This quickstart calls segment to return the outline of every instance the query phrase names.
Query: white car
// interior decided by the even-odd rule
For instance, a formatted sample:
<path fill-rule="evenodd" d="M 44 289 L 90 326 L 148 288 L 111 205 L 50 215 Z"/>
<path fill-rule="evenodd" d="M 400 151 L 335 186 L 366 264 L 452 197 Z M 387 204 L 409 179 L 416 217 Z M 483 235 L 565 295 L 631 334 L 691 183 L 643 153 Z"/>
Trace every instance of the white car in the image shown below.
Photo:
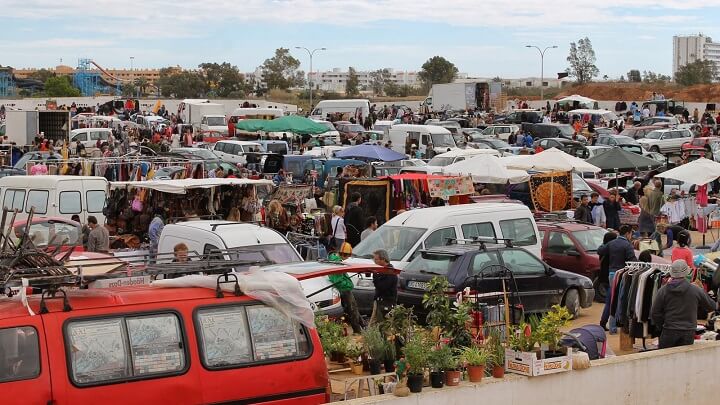
<path fill-rule="evenodd" d="M 644 138 L 637 141 L 645 150 L 652 152 L 666 153 L 669 152 L 680 152 L 683 144 L 690 141 L 692 139 L 693 135 L 690 130 L 666 129 L 660 129 L 649 132 Z"/>
<path fill-rule="evenodd" d="M 263 149 L 259 143 L 246 141 L 223 140 L 216 143 L 213 147 L 213 151 L 221 160 L 235 165 L 240 164 L 247 164 L 247 153 L 260 153 Z"/>
<path fill-rule="evenodd" d="M 519 125 L 491 125 L 487 127 L 482 131 L 482 135 L 487 135 L 494 136 L 505 141 L 507 141 L 511 133 L 519 133 L 520 129 Z"/>

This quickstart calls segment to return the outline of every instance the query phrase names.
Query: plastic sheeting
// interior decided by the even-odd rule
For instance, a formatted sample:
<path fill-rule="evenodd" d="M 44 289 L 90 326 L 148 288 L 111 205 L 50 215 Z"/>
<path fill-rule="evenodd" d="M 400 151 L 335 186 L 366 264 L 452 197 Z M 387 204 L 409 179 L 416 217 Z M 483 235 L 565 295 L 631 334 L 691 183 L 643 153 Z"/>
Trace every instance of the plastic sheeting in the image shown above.
<path fill-rule="evenodd" d="M 315 328 L 314 321 L 314 312 L 309 301 L 306 297 L 299 281 L 294 277 L 286 273 L 271 271 L 264 271 L 257 268 L 252 268 L 248 271 L 240 273 L 233 272 L 229 273 L 237 276 L 240 289 L 242 293 L 276 309 L 292 319 L 296 320 L 310 328 Z M 151 287 L 162 288 L 174 288 L 195 287 L 206 288 L 214 290 L 217 286 L 218 275 L 190 275 L 173 279 L 157 280 L 151 283 Z M 234 289 L 234 283 L 221 284 L 221 289 L 225 292 L 233 293 Z"/>

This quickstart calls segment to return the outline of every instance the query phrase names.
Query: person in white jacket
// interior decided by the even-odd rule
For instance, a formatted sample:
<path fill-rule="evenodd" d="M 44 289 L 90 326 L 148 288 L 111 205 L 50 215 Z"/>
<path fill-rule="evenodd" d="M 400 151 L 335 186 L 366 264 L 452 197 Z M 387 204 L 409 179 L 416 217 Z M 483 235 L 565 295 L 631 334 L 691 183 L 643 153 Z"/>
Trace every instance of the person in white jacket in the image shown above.
<path fill-rule="evenodd" d="M 593 192 L 591 195 L 591 200 L 588 205 L 591 209 L 591 214 L 594 225 L 599 226 L 605 228 L 606 224 L 606 218 L 603 206 L 603 202 L 597 192 Z"/>

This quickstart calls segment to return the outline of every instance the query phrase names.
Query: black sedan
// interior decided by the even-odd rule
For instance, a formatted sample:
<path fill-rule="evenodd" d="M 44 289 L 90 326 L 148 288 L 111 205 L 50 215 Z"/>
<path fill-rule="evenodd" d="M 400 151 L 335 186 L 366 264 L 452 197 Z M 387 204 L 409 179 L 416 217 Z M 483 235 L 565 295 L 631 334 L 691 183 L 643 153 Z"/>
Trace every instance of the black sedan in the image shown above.
<path fill-rule="evenodd" d="M 446 277 L 456 293 L 468 287 L 480 294 L 488 294 L 489 302 L 498 302 L 498 296 L 491 294 L 502 290 L 502 280 L 506 278 L 506 288 L 511 292 L 515 292 L 526 313 L 545 313 L 555 304 L 565 305 L 575 318 L 581 309 L 592 306 L 594 295 L 592 280 L 584 276 L 550 267 L 525 249 L 502 246 L 487 247 L 483 244 L 465 244 L 434 248 L 422 252 L 399 274 L 398 303 L 407 306 L 412 306 L 422 320 L 426 312 L 422 305 L 422 299 L 429 281 L 436 276 Z M 514 280 L 507 279 L 508 269 Z"/>

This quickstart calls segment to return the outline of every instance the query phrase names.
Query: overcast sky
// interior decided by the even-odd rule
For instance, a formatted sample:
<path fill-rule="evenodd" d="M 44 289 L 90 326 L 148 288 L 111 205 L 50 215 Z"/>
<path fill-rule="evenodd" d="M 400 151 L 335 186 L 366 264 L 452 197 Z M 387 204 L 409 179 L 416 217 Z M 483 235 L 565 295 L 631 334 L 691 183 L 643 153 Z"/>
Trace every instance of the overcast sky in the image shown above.
<path fill-rule="evenodd" d="M 135 0 L 113 1 L 1 0 L 5 34 L 0 46 L 0 64 L 16 67 L 51 67 L 61 63 L 76 67 L 78 58 L 87 57 L 108 68 L 129 67 L 133 55 L 135 67 L 162 67 L 172 65 L 194 67 L 203 62 L 231 62 L 244 71 L 252 71 L 279 47 L 288 47 L 303 64 L 302 69 L 309 70 L 307 53 L 292 48 L 299 46 L 329 49 L 317 52 L 314 58 L 314 70 L 353 66 L 360 71 L 388 67 L 404 70 L 418 70 L 424 61 L 435 55 L 444 56 L 471 76 L 494 77 L 540 76 L 540 60 L 537 50 L 524 48 L 528 45 L 560 47 L 548 51 L 545 58 L 546 78 L 564 70 L 570 42 L 588 35 L 594 47 L 601 76 L 618 77 L 633 68 L 670 74 L 672 65 L 672 35 L 702 33 L 720 38 L 720 0 L 665 0 L 661 2 L 646 0 L 577 0 L 570 2 L 530 0 L 417 0 L 413 1 L 391 0 Z"/>

